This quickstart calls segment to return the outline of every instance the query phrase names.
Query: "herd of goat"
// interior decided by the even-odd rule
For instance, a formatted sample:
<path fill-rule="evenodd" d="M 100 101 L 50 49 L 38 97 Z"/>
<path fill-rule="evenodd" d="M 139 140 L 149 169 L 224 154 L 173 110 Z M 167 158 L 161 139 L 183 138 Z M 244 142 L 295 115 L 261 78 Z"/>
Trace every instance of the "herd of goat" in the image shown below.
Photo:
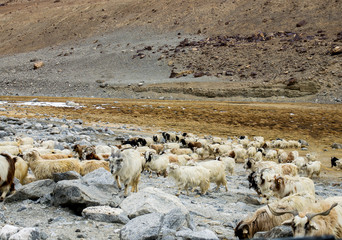
<path fill-rule="evenodd" d="M 315 198 L 315 187 L 312 177 L 320 177 L 321 163 L 314 154 L 310 153 L 300 157 L 297 150 L 304 146 L 306 142 L 280 139 L 269 141 L 265 141 L 263 137 L 254 137 L 250 140 L 247 135 L 226 140 L 218 137 L 208 137 L 200 138 L 195 135 L 186 133 L 180 134 L 165 132 L 150 137 L 134 137 L 124 141 L 119 145 L 82 146 L 78 144 L 69 149 L 59 150 L 54 148 L 55 142 L 51 140 L 38 142 L 29 137 L 19 137 L 14 141 L 0 141 L 0 188 L 2 192 L 0 200 L 4 200 L 7 194 L 15 191 L 14 178 L 16 178 L 23 184 L 42 179 L 53 178 L 53 174 L 71 171 L 75 171 L 83 175 L 102 167 L 112 173 L 115 178 L 119 189 L 124 185 L 124 195 L 127 196 L 129 186 L 132 192 L 137 192 L 142 171 L 148 171 L 151 178 L 153 173 L 173 178 L 178 188 L 177 196 L 184 191 L 189 195 L 189 190 L 193 192 L 198 187 L 202 195 L 207 193 L 211 183 L 215 183 L 218 191 L 221 185 L 228 191 L 226 175 L 233 174 L 237 162 L 244 163 L 250 187 L 255 190 L 267 205 L 260 208 L 251 216 L 239 222 L 235 229 L 235 235 L 241 239 L 252 238 L 256 232 L 269 230 L 282 224 L 292 226 L 294 236 L 310 236 L 333 235 L 338 238 L 342 238 L 342 196 L 329 198 L 321 200 Z M 332 156 L 331 161 L 331 166 L 342 170 L 342 160 Z"/>

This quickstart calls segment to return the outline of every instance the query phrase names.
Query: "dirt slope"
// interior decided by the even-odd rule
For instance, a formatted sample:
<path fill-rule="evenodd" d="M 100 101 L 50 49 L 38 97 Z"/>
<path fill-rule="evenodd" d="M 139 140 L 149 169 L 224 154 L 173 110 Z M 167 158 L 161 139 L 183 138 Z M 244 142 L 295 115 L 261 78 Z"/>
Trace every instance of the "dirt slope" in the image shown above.
<path fill-rule="evenodd" d="M 121 97 L 146 98 L 167 98 L 170 93 L 179 99 L 212 98 L 217 97 L 228 100 L 242 100 L 247 98 L 268 99 L 272 101 L 305 101 L 325 103 L 342 102 L 342 29 L 340 25 L 342 21 L 342 2 L 338 0 L 319 1 L 315 0 L 292 1 L 246 0 L 232 1 L 218 0 L 211 1 L 127 0 L 98 0 L 94 1 L 78 0 L 74 1 L 60 0 L 51 1 L 43 0 L 0 0 L 0 57 L 0 82 L 7 87 L 0 90 L 0 95 L 23 95 Z M 34 72 L 32 66 L 35 61 L 44 61 L 44 67 Z M 50 87 L 53 83 L 56 87 L 52 92 Z M 136 85 L 141 82 L 145 83 L 143 87 Z M 27 53 L 19 56 L 15 53 Z"/>
<path fill-rule="evenodd" d="M 0 28 L 2 33 L 0 37 L 1 46 L 0 50 L 2 54 L 14 53 L 37 49 L 66 42 L 70 40 L 74 40 L 113 31 L 118 28 L 128 26 L 147 26 L 161 32 L 180 30 L 194 34 L 200 32 L 207 35 L 237 35 L 248 35 L 260 32 L 293 31 L 297 30 L 311 34 L 321 30 L 326 31 L 328 37 L 334 37 L 337 33 L 342 31 L 340 25 L 342 18 L 340 12 L 342 8 L 342 2 L 334 0 L 323 1 L 315 0 L 292 1 L 246 0 L 233 1 L 217 0 L 212 1 L 198 0 L 183 1 L 179 0 L 117 0 L 113 1 L 101 0 L 90 1 L 86 0 L 78 0 L 74 1 L 60 0 L 51 1 L 45 0 L 2 0 L 0 8 Z"/>

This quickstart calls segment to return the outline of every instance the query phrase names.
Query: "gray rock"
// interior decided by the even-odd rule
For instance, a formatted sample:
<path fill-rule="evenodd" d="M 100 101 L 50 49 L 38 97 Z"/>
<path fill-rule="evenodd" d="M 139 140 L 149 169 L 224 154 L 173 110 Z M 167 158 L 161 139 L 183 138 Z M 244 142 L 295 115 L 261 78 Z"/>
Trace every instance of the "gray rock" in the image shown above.
<path fill-rule="evenodd" d="M 309 146 L 308 142 L 305 140 L 300 139 L 300 140 L 297 141 L 301 144 L 302 148 L 304 146 Z"/>
<path fill-rule="evenodd" d="M 12 127 L 8 126 L 10 127 L 6 127 L 5 130 L 9 135 L 15 135 L 16 133 L 16 129 L 15 131 Z"/>
<path fill-rule="evenodd" d="M 4 131 L 0 131 L 0 138 L 4 138 L 4 137 L 12 135 L 8 132 Z"/>
<path fill-rule="evenodd" d="M 58 182 L 64 180 L 71 180 L 80 179 L 81 177 L 82 176 L 78 173 L 74 171 L 67 171 L 69 172 L 59 173 L 54 173 L 53 176 L 53 180 L 54 182 Z"/>
<path fill-rule="evenodd" d="M 77 141 L 78 139 L 79 138 L 73 135 L 69 135 L 64 137 L 61 139 L 62 142 L 73 143 Z"/>
<path fill-rule="evenodd" d="M 120 223 L 124 224 L 128 223 L 129 219 L 122 209 L 118 208 L 113 208 L 109 206 L 93 206 L 95 207 L 90 207 L 83 209 L 82 214 L 83 217 L 96 221 L 106 222 L 113 223 Z"/>
<path fill-rule="evenodd" d="M 2 224 L 6 223 L 6 218 L 4 214 L 5 213 L 0 212 L 0 223 Z M 1 240 L 1 236 L 0 238 Z"/>
<path fill-rule="evenodd" d="M 333 143 L 331 147 L 334 149 L 342 149 L 342 144 L 338 143 Z"/>
<path fill-rule="evenodd" d="M 283 225 L 275 227 L 269 231 L 265 232 L 257 232 L 254 236 L 253 238 L 263 238 L 267 239 L 280 238 L 293 237 L 293 235 L 292 230 L 290 226 L 286 226 Z"/>
<path fill-rule="evenodd" d="M 36 200 L 46 195 L 48 195 L 52 193 L 54 189 L 56 184 L 53 180 L 49 179 L 45 179 L 47 180 L 41 180 L 30 183 L 23 186 L 19 189 L 12 195 L 6 198 L 4 202 L 10 202 L 26 200 L 27 199 Z"/>
<path fill-rule="evenodd" d="M 35 126 L 33 128 L 36 130 L 42 130 L 43 129 L 43 125 L 41 123 L 37 123 L 33 125 Z"/>
<path fill-rule="evenodd" d="M 183 214 L 187 214 L 189 212 L 186 208 L 176 196 L 166 193 L 159 189 L 151 187 L 148 187 L 143 189 L 137 193 L 131 195 L 124 199 L 120 205 L 121 208 L 127 213 L 129 218 L 131 219 L 141 215 L 157 212 L 158 213 L 167 213 L 175 208 L 179 208 Z"/>
<path fill-rule="evenodd" d="M 50 130 L 50 134 L 58 134 L 62 131 L 57 127 L 54 127 Z"/>
<path fill-rule="evenodd" d="M 183 226 L 190 227 L 191 224 L 190 215 L 189 213 L 185 214 L 184 214 L 180 208 L 177 208 L 173 209 L 169 212 L 163 216 L 162 221 L 161 231 L 168 229 L 174 230 L 176 231 L 180 230 Z"/>
<path fill-rule="evenodd" d="M 32 123 L 28 122 L 25 122 L 23 125 L 24 128 L 27 129 L 31 129 L 32 127 Z"/>
<path fill-rule="evenodd" d="M 113 185 L 96 183 L 94 186 L 91 181 L 87 182 L 82 179 L 77 180 L 67 180 L 59 181 L 53 191 L 52 196 L 52 203 L 56 206 L 69 207 L 77 213 L 80 214 L 83 209 L 90 206 L 108 205 L 113 207 L 117 207 L 121 201 L 118 195 L 118 191 Z"/>
<path fill-rule="evenodd" d="M 200 240 L 217 240 L 219 239 L 214 232 L 208 229 L 206 229 L 199 231 L 192 231 L 189 229 L 190 230 L 186 230 L 180 231 L 176 233 L 176 237 L 182 237 L 183 239 Z"/>
<path fill-rule="evenodd" d="M 6 225 L 1 229 L 0 234 L 0 239 L 8 239 L 13 235 L 20 231 L 20 228 L 12 225 Z"/>
<path fill-rule="evenodd" d="M 112 174 L 108 171 L 103 168 L 99 168 L 83 176 L 83 181 L 90 185 L 100 186 L 105 185 L 114 185 L 115 181 L 115 180 Z"/>
<path fill-rule="evenodd" d="M 132 240 L 153 239 L 157 239 L 158 237 L 159 232 L 161 223 L 162 215 L 161 213 L 149 213 L 151 214 L 146 214 L 142 216 L 137 217 L 126 224 L 124 228 L 121 229 L 120 234 L 120 239 L 123 240 Z"/>
<path fill-rule="evenodd" d="M 76 126 L 73 126 L 72 130 L 75 130 L 73 131 L 79 132 L 83 130 L 82 126 L 78 125 L 74 125 Z"/>
<path fill-rule="evenodd" d="M 39 230 L 36 228 L 23 228 L 23 229 L 16 233 L 12 235 L 9 239 L 10 240 L 40 240 L 41 238 Z"/>
<path fill-rule="evenodd" d="M 127 223 L 125 227 L 120 232 L 121 239 L 166 239 L 175 239 L 176 232 L 181 229 L 188 228 L 191 224 L 190 217 L 189 213 L 184 214 L 180 208 L 175 208 L 165 214 L 161 213 L 151 213 L 139 216 L 138 216 Z"/>

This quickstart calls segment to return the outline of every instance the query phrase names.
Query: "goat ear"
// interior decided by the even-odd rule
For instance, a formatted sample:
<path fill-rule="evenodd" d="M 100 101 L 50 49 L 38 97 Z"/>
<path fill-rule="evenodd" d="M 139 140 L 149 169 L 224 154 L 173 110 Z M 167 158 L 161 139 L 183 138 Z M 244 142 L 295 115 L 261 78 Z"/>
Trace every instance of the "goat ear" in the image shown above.
<path fill-rule="evenodd" d="M 283 222 L 282 221 L 282 225 L 289 226 L 291 226 L 293 221 L 293 218 L 290 219 Z"/>

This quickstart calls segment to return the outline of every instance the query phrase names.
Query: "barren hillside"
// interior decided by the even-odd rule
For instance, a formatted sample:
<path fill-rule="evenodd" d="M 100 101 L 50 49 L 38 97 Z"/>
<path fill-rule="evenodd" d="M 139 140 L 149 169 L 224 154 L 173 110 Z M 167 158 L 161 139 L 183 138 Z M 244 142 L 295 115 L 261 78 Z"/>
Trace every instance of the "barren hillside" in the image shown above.
<path fill-rule="evenodd" d="M 302 32 L 308 34 L 314 34 L 321 30 L 325 31 L 328 38 L 335 38 L 336 34 L 342 31 L 340 24 L 342 19 L 340 12 L 342 8 L 342 2 L 338 0 L 321 1 L 317 0 L 290 1 L 248 0 L 229 1 L 221 0 L 208 1 L 202 0 L 193 1 L 169 0 L 115 0 L 111 1 L 105 0 L 97 0 L 93 1 L 83 0 L 70 1 L 66 0 L 49 1 L 45 0 L 2 0 L 0 8 L 0 28 L 2 33 L 0 37 L 1 46 L 0 50 L 2 54 L 16 53 L 64 43 L 68 41 L 111 32 L 119 28 L 131 26 L 146 26 L 158 32 L 181 31 L 194 34 L 201 33 L 208 35 L 249 35 L 261 32 L 274 32 L 281 31 Z"/>
<path fill-rule="evenodd" d="M 1 90 L 0 95 L 90 96 L 105 97 L 164 98 L 173 93 L 173 98 L 187 99 L 198 98 L 221 98 L 230 100 L 253 99 L 269 99 L 273 101 L 303 101 L 333 103 L 342 101 L 341 69 L 342 43 L 341 14 L 342 2 L 338 0 L 320 1 L 272 1 L 266 0 L 216 1 L 120 0 L 110 1 L 100 0 L 92 1 L 78 0 L 74 1 L 56 0 L 7 1 L 1 0 L 0 5 L 0 39 L 1 71 L 0 80 L 6 87 Z M 40 69 L 33 71 L 33 62 L 42 61 L 45 65 Z M 51 91 L 51 84 L 55 85 L 55 89 Z"/>

